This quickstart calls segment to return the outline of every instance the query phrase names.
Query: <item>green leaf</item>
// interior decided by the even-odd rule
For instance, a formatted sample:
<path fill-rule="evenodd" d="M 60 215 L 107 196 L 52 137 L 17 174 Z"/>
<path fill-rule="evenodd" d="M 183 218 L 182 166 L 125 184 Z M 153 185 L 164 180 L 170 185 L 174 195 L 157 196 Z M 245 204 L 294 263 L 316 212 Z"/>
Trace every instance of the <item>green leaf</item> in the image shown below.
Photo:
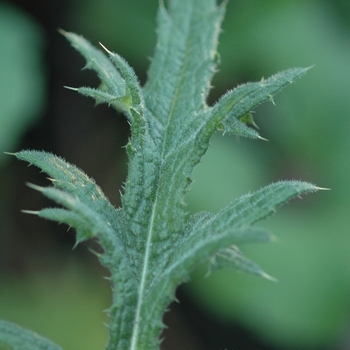
<path fill-rule="evenodd" d="M 200 233 L 200 239 L 194 235 L 173 250 L 173 254 L 169 268 L 169 274 L 174 274 L 174 279 L 179 279 L 178 284 L 185 275 L 200 263 L 211 257 L 211 264 L 215 266 L 215 260 L 223 260 L 225 254 L 228 255 L 233 245 L 239 245 L 248 243 L 265 242 L 271 242 L 271 235 L 265 230 L 258 228 L 247 227 L 245 228 L 228 230 L 224 232 L 211 232 L 207 234 Z M 237 261 L 232 260 L 233 262 L 232 266 L 237 267 L 240 262 L 237 255 L 236 257 Z M 234 258 L 231 253 L 231 258 Z"/>
<path fill-rule="evenodd" d="M 50 180 L 55 187 L 64 191 L 72 195 L 89 206 L 94 208 L 95 211 L 101 215 L 106 222 L 110 222 L 113 227 L 117 228 L 119 224 L 118 214 L 116 212 L 113 206 L 106 197 L 99 186 L 80 169 L 74 165 L 67 162 L 62 158 L 49 153 L 38 151 L 29 150 L 18 152 L 14 155 L 19 159 L 27 161 L 30 165 L 34 165 L 38 167 L 44 172 L 50 176 Z"/>
<path fill-rule="evenodd" d="M 236 270 L 240 270 L 244 272 L 256 275 L 271 280 L 275 281 L 275 279 L 262 270 L 257 264 L 246 258 L 238 248 L 237 246 L 233 245 L 227 248 L 220 252 L 216 253 L 212 259 L 210 259 L 210 273 L 211 273 L 218 269 L 225 268 L 235 268 Z"/>
<path fill-rule="evenodd" d="M 264 230 L 258 229 L 251 229 L 250 226 L 256 222 L 265 218 L 275 212 L 278 206 L 286 202 L 293 197 L 316 191 L 320 188 L 308 183 L 297 181 L 282 181 L 265 187 L 254 193 L 243 196 L 232 202 L 215 215 L 211 215 L 208 213 L 195 214 L 190 218 L 184 238 L 173 250 L 173 255 L 172 260 L 177 265 L 176 269 L 180 272 L 181 266 L 180 261 L 184 251 L 186 251 L 190 248 L 199 252 L 201 247 L 207 240 L 211 241 L 214 236 L 222 235 L 226 237 L 232 236 L 235 240 L 229 244 L 240 245 L 250 243 L 263 243 L 272 241 L 272 236 Z M 225 259 L 225 265 L 229 264 L 233 267 L 241 269 L 245 269 L 249 272 L 263 276 L 268 276 L 261 269 L 254 265 L 240 253 L 238 254 L 235 248 L 233 252 L 231 245 L 225 250 L 221 250 L 212 256 L 212 261 L 219 262 L 222 267 Z M 197 263 L 196 254 L 192 254 L 192 260 L 193 264 Z M 187 265 L 183 271 L 189 270 Z"/>
<path fill-rule="evenodd" d="M 31 331 L 9 322 L 8 321 L 0 320 L 0 349 L 7 350 L 61 350 L 62 348 L 51 341 Z"/>
<path fill-rule="evenodd" d="M 101 81 L 101 86 L 97 89 L 85 87 L 77 88 L 68 88 L 77 91 L 83 95 L 94 98 L 97 103 L 106 103 L 124 112 L 130 123 L 134 122 L 135 113 L 140 116 L 143 112 L 143 98 L 141 89 L 136 76 L 133 70 L 123 58 L 117 54 L 110 52 L 101 44 L 105 51 L 109 54 L 110 61 L 104 53 L 97 49 L 81 36 L 61 30 L 60 31 L 83 56 L 87 62 L 85 68 L 92 69 L 96 71 Z"/>
<path fill-rule="evenodd" d="M 207 213 L 194 214 L 189 220 L 182 240 L 178 245 L 182 244 L 192 246 L 196 244 L 214 233 L 217 234 L 227 233 L 237 229 L 242 230 L 267 217 L 275 212 L 277 207 L 286 202 L 293 197 L 319 190 L 318 187 L 306 182 L 296 181 L 281 181 L 264 187 L 256 192 L 242 196 L 230 203 L 224 208 L 214 215 Z M 252 243 L 267 242 L 271 240 L 271 236 L 265 232 L 258 235 L 247 235 L 238 243 Z"/>
<path fill-rule="evenodd" d="M 71 33 L 60 30 L 60 33 L 65 36 L 76 50 L 80 52 L 87 62 L 85 68 L 87 69 L 91 69 L 97 72 L 98 76 L 101 80 L 101 82 L 108 93 L 115 98 L 117 98 L 125 95 L 125 83 L 121 75 L 112 63 L 106 56 L 102 51 L 97 49 L 93 46 L 85 39 L 81 36 Z"/>
<path fill-rule="evenodd" d="M 189 118 L 184 118 L 184 114 L 189 116 L 201 112 L 206 106 L 206 98 L 209 91 L 211 78 L 215 70 L 217 56 L 216 49 L 219 31 L 225 8 L 221 6 L 217 7 L 214 0 L 203 1 L 193 0 L 185 3 L 178 1 L 170 1 L 168 12 L 161 4 L 158 15 L 158 42 L 153 60 L 149 70 L 147 83 L 144 89 L 146 103 L 151 115 L 152 126 L 159 123 L 168 130 L 165 142 L 165 153 L 169 148 L 171 149 L 179 136 L 178 132 L 182 133 L 193 121 L 195 115 Z"/>
<path fill-rule="evenodd" d="M 247 194 L 237 199 L 229 204 L 209 220 L 201 227 L 196 230 L 201 231 L 212 232 L 210 231 L 221 232 L 234 228 L 240 228 L 248 226 L 273 214 L 278 206 L 286 202 L 291 198 L 319 190 L 320 188 L 310 183 L 298 181 L 281 181 L 269 185 L 251 194 Z"/>
<path fill-rule="evenodd" d="M 67 224 L 77 229 L 77 242 L 96 236 L 104 252 L 98 256 L 102 264 L 110 270 L 113 283 L 113 298 L 114 302 L 108 312 L 113 321 L 110 326 L 110 334 L 121 343 L 129 341 L 131 329 L 127 331 L 120 327 L 121 324 L 131 322 L 135 307 L 133 302 L 128 302 L 128 298 L 135 299 L 135 292 L 137 288 L 137 282 L 135 278 L 136 271 L 135 262 L 123 242 L 125 231 L 123 225 L 120 211 L 113 207 L 93 180 L 89 178 L 79 169 L 61 158 L 48 153 L 36 151 L 24 151 L 14 154 L 19 158 L 37 166 L 52 177 L 51 181 L 55 187 L 41 187 L 29 185 L 67 209 L 49 208 L 36 212 L 30 212 L 44 218 Z"/>
<path fill-rule="evenodd" d="M 43 61 L 45 37 L 43 28 L 39 25 L 35 19 L 26 12 L 8 2 L 0 2 L 0 40 L 2 48 L 0 56 L 0 75 L 3 82 L 0 95 L 0 164 L 9 159 L 2 152 L 17 149 L 21 139 L 28 129 L 37 123 L 43 112 L 47 94 L 46 89 L 46 75 L 47 71 Z"/>
<path fill-rule="evenodd" d="M 42 194 L 68 209 L 68 211 L 55 209 L 45 209 L 37 213 L 39 216 L 56 221 L 65 223 L 76 228 L 78 232 L 77 241 L 80 242 L 89 238 L 98 237 L 103 241 L 116 241 L 118 233 L 114 231 L 110 222 L 104 220 L 104 217 L 98 213 L 95 209 L 90 207 L 78 198 L 58 189 L 51 187 L 41 187 L 29 184 L 29 186 L 41 192 Z M 83 231 L 87 234 L 82 234 Z"/>
<path fill-rule="evenodd" d="M 126 85 L 126 96 L 131 98 L 130 104 L 139 114 L 143 114 L 143 108 L 144 104 L 142 91 L 135 73 L 133 69 L 129 65 L 120 55 L 111 52 L 101 45 L 105 50 L 108 54 L 110 59 L 118 69 L 121 73 L 125 81 Z"/>
<path fill-rule="evenodd" d="M 261 138 L 256 130 L 252 129 L 249 124 L 255 125 L 252 117 L 248 117 L 253 109 L 263 102 L 270 100 L 273 101 L 272 97 L 283 89 L 283 88 L 292 83 L 306 73 L 307 68 L 294 68 L 279 73 L 267 79 L 260 82 L 243 84 L 222 96 L 218 102 L 213 108 L 211 118 L 217 121 L 218 129 L 227 132 L 236 134 L 241 136 L 253 138 Z"/>
<path fill-rule="evenodd" d="M 131 136 L 126 148 L 129 159 L 127 176 L 122 197 L 122 208 L 114 209 L 95 182 L 79 169 L 60 158 L 44 152 L 24 151 L 17 153 L 17 157 L 39 167 L 50 176 L 54 187 L 33 187 L 62 207 L 48 208 L 33 213 L 45 218 L 68 224 L 77 229 L 77 242 L 90 238 L 96 238 L 104 250 L 98 256 L 102 264 L 110 269 L 114 302 L 108 311 L 111 319 L 108 350 L 140 350 L 157 349 L 159 345 L 158 337 L 163 328 L 162 315 L 173 298 L 177 285 L 188 279 L 191 271 L 202 262 L 208 261 L 212 270 L 224 267 L 232 267 L 270 279 L 263 270 L 244 256 L 238 248 L 241 244 L 271 242 L 272 236 L 266 231 L 252 226 L 255 222 L 272 214 L 278 206 L 295 196 L 320 189 L 308 183 L 295 181 L 279 182 L 265 187 L 254 193 L 246 195 L 230 203 L 216 214 L 200 213 L 187 217 L 185 196 L 191 182 L 192 171 L 208 148 L 211 136 L 218 129 L 254 138 L 260 137 L 251 126 L 256 126 L 249 112 L 259 104 L 270 99 L 284 87 L 305 73 L 306 69 L 296 68 L 280 73 L 264 81 L 242 85 L 224 95 L 212 108 L 208 106 L 206 100 L 217 61 L 216 45 L 226 3 L 217 6 L 215 0 L 170 0 L 168 8 L 161 2 L 158 14 L 158 42 L 145 87 L 141 88 L 133 70 L 121 56 L 106 49 L 107 55 L 96 49 L 83 38 L 71 33 L 62 32 L 87 61 L 87 67 L 95 70 L 102 82 L 98 89 L 85 87 L 74 89 L 84 95 L 92 97 L 99 103 L 105 102 L 123 111 L 130 124 Z"/>

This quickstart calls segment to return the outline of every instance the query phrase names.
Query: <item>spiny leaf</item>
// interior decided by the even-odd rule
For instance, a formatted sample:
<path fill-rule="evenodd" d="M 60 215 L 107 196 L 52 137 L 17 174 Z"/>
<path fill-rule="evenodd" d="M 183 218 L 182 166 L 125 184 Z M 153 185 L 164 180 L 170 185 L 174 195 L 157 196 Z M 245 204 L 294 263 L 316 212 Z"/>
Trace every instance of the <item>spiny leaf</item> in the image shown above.
<path fill-rule="evenodd" d="M 207 230 L 214 229 L 218 231 L 229 229 L 230 227 L 234 228 L 252 224 L 267 217 L 275 212 L 277 207 L 285 203 L 290 199 L 297 196 L 318 191 L 320 188 L 307 182 L 297 181 L 280 181 L 264 187 L 261 189 L 251 194 L 246 194 L 232 202 L 220 211 L 213 218 L 211 222 L 207 224 L 206 228 Z"/>
<path fill-rule="evenodd" d="M 116 225 L 112 225 L 108 218 L 108 210 L 100 212 L 100 206 L 94 197 L 91 201 L 91 196 L 99 193 L 95 185 L 86 189 L 84 185 L 86 181 L 85 176 L 79 169 L 71 165 L 60 158 L 56 158 L 50 154 L 45 154 L 41 152 L 35 153 L 28 151 L 16 155 L 21 159 L 38 157 L 37 161 L 32 159 L 34 163 L 52 175 L 56 175 L 60 179 L 52 182 L 65 190 L 52 187 L 40 187 L 33 185 L 29 185 L 38 190 L 44 195 L 68 209 L 54 208 L 47 208 L 34 213 L 44 218 L 67 224 L 77 229 L 77 243 L 92 237 L 97 237 L 100 244 L 104 250 L 103 254 L 98 255 L 100 262 L 110 270 L 113 283 L 113 306 L 107 311 L 113 321 L 109 327 L 111 336 L 121 344 L 130 341 L 132 328 L 126 330 L 119 326 L 125 322 L 132 322 L 133 315 L 135 308 L 135 293 L 137 286 L 135 262 L 130 252 L 124 244 L 121 232 L 118 211 L 114 210 L 114 216 L 117 217 Z M 43 157 L 48 160 L 47 164 L 40 164 Z M 71 179 L 74 186 L 69 183 Z M 101 193 L 102 201 L 105 201 Z M 89 179 L 90 186 L 92 180 Z"/>
<path fill-rule="evenodd" d="M 131 98 L 131 105 L 140 115 L 143 114 L 144 103 L 143 98 L 143 94 L 140 86 L 138 80 L 134 71 L 124 59 L 119 55 L 110 51 L 101 44 L 101 45 L 108 54 L 111 60 L 121 73 L 125 81 L 127 90 L 126 95 Z"/>
<path fill-rule="evenodd" d="M 46 208 L 34 213 L 40 217 L 60 223 L 64 223 L 71 227 L 75 228 L 77 233 L 77 244 L 89 238 L 94 237 L 93 231 L 89 221 L 77 213 L 73 211 L 60 208 Z M 100 234 L 101 236 L 102 230 Z"/>
<path fill-rule="evenodd" d="M 260 138 L 260 137 L 256 130 L 249 127 L 242 119 L 261 103 L 272 99 L 272 97 L 283 89 L 283 88 L 292 83 L 306 73 L 307 69 L 305 68 L 294 68 L 279 73 L 259 82 L 243 84 L 225 94 L 213 108 L 211 118 L 214 118 L 217 122 L 218 129 L 227 132 L 236 134 L 241 136 L 253 138 Z"/>
<path fill-rule="evenodd" d="M 264 271 L 255 263 L 249 259 L 244 256 L 237 246 L 233 245 L 217 253 L 209 260 L 210 264 L 210 273 L 211 273 L 218 269 L 225 268 L 233 268 L 241 271 L 259 276 L 270 280 L 277 281 L 269 275 Z"/>
<path fill-rule="evenodd" d="M 218 252 L 222 251 L 223 248 L 233 245 L 239 245 L 249 243 L 266 242 L 270 242 L 272 237 L 268 231 L 260 228 L 246 227 L 242 228 L 234 228 L 221 232 L 217 232 L 213 231 L 206 234 L 202 231 L 199 239 L 193 235 L 189 237 L 187 241 L 175 247 L 174 248 L 170 266 L 176 266 L 178 273 L 181 271 L 188 271 L 190 265 L 196 266 L 203 258 L 207 258 L 213 256 Z"/>
<path fill-rule="evenodd" d="M 118 216 L 113 206 L 106 197 L 99 186 L 80 169 L 74 165 L 67 162 L 62 158 L 49 153 L 38 151 L 28 150 L 15 153 L 16 157 L 38 167 L 44 172 L 49 175 L 53 185 L 57 188 L 62 190 L 80 199 L 80 201 L 87 204 L 100 214 L 106 222 L 110 222 L 114 227 L 118 227 L 120 223 Z"/>
<path fill-rule="evenodd" d="M 97 89 L 83 87 L 74 89 L 83 95 L 91 97 L 95 99 L 97 103 L 106 103 L 113 106 L 118 110 L 122 110 L 131 124 L 134 121 L 135 113 L 140 117 L 143 113 L 144 106 L 142 92 L 133 69 L 128 64 L 122 57 L 109 51 L 101 44 L 105 51 L 109 54 L 110 60 L 106 57 L 104 53 L 97 49 L 82 37 L 72 33 L 66 32 L 61 30 L 61 32 L 84 57 L 87 61 L 86 68 L 95 70 L 101 80 L 101 86 Z"/>
<path fill-rule="evenodd" d="M 13 323 L 4 320 L 0 320 L 0 349 L 9 350 L 62 350 L 62 348 L 51 341 L 27 329 L 21 327 Z"/>
<path fill-rule="evenodd" d="M 184 114 L 188 116 L 195 111 L 201 111 L 206 104 L 205 100 L 209 91 L 211 78 L 214 72 L 216 63 L 216 48 L 218 35 L 225 8 L 221 6 L 217 7 L 214 0 L 203 1 L 199 0 L 193 0 L 184 2 L 170 1 L 168 11 L 160 4 L 158 15 L 158 41 L 155 54 L 149 69 L 147 83 L 144 89 L 146 104 L 152 115 L 151 123 L 154 118 L 166 128 L 168 124 L 168 138 L 166 147 L 172 146 L 172 138 L 176 138 L 176 127 L 186 129 L 187 122 L 191 122 L 191 118 L 185 118 Z"/>
<path fill-rule="evenodd" d="M 173 250 L 173 255 L 170 260 L 165 257 L 166 264 L 162 261 L 158 260 L 160 268 L 155 276 L 149 281 L 147 290 L 144 293 L 144 307 L 141 308 L 139 317 L 144 321 L 142 328 L 142 333 L 139 335 L 141 344 L 144 344 L 144 338 L 146 333 L 158 330 L 159 333 L 163 326 L 161 322 L 154 323 L 157 314 L 164 312 L 164 306 L 168 304 L 169 300 L 173 299 L 176 286 L 185 281 L 188 281 L 190 272 L 201 263 L 207 260 L 217 252 L 230 245 L 243 241 L 250 236 L 265 235 L 267 231 L 257 228 L 250 227 L 239 230 L 232 230 L 223 234 L 211 234 L 206 239 L 199 241 L 194 245 L 190 244 L 181 248 L 175 246 Z M 144 349 L 151 348 L 146 346 Z M 152 327 L 153 322 L 155 328 Z"/>
<path fill-rule="evenodd" d="M 205 238 L 213 232 L 218 233 L 228 232 L 235 229 L 240 229 L 250 226 L 256 222 L 265 218 L 274 213 L 277 207 L 286 202 L 293 197 L 319 190 L 320 188 L 307 182 L 295 181 L 281 181 L 269 185 L 251 194 L 244 195 L 230 203 L 216 214 L 212 215 L 207 214 L 199 217 L 199 221 L 196 214 L 188 220 L 190 223 L 185 231 L 186 235 L 183 241 L 190 240 L 190 243 L 183 243 L 192 245 L 199 241 Z M 266 241 L 269 236 L 254 236 L 250 243 L 262 241 Z"/>
<path fill-rule="evenodd" d="M 110 106 L 114 107 L 118 110 L 123 111 L 127 116 L 131 103 L 131 97 L 124 95 L 120 97 L 117 97 L 108 93 L 104 91 L 102 84 L 98 89 L 87 87 L 74 88 L 65 86 L 66 88 L 71 90 L 76 91 L 82 95 L 88 97 L 95 99 L 97 105 L 102 103 L 106 103 Z"/>
<path fill-rule="evenodd" d="M 98 213 L 76 197 L 74 197 L 67 193 L 58 189 L 51 187 L 40 187 L 33 185 L 29 186 L 39 191 L 44 195 L 59 204 L 67 208 L 71 214 L 67 215 L 67 211 L 59 211 L 51 209 L 45 209 L 39 212 L 38 215 L 46 218 L 60 222 L 63 222 L 74 227 L 80 232 L 87 232 L 88 236 L 83 236 L 78 234 L 77 239 L 79 241 L 98 236 L 104 240 L 114 240 L 116 237 L 110 222 L 105 222 Z"/>
<path fill-rule="evenodd" d="M 170 0 L 167 9 L 161 1 L 158 16 L 158 41 L 146 84 L 142 90 L 133 70 L 122 57 L 106 49 L 108 57 L 81 37 L 71 33 L 62 32 L 87 61 L 87 67 L 95 70 L 101 80 L 100 88 L 75 88 L 81 94 L 95 98 L 98 103 L 105 102 L 124 112 L 130 124 L 131 136 L 126 148 L 129 159 L 127 178 L 122 196 L 122 208 L 117 210 L 111 205 L 98 186 L 79 169 L 60 158 L 43 152 L 25 151 L 17 153 L 17 157 L 37 166 L 50 175 L 54 188 L 37 188 L 45 195 L 64 207 L 44 209 L 35 213 L 43 217 L 65 223 L 76 228 L 78 241 L 96 236 L 105 252 L 99 256 L 101 263 L 109 268 L 113 285 L 113 303 L 108 311 L 111 319 L 108 350 L 146 350 L 159 348 L 158 336 L 163 328 L 162 316 L 178 285 L 189 278 L 190 271 L 203 261 L 210 261 L 213 269 L 230 266 L 265 277 L 269 277 L 259 267 L 244 256 L 235 246 L 250 243 L 270 242 L 273 237 L 266 231 L 252 226 L 255 222 L 272 214 L 278 206 L 295 196 L 320 189 L 305 182 L 292 181 L 276 183 L 233 201 L 216 214 L 200 213 L 187 218 L 185 207 L 185 195 L 188 190 L 193 169 L 207 150 L 211 136 L 218 129 L 253 138 L 261 138 L 251 126 L 255 125 L 250 113 L 257 105 L 269 99 L 287 85 L 305 73 L 305 69 L 297 68 L 286 71 L 260 82 L 242 85 L 227 93 L 212 107 L 207 106 L 206 100 L 217 61 L 216 47 L 220 24 L 225 10 L 225 1 L 218 7 L 215 0 Z"/>
<path fill-rule="evenodd" d="M 243 196 L 232 202 L 215 215 L 211 215 L 207 213 L 193 215 L 190 219 L 183 239 L 174 247 L 171 261 L 176 261 L 176 265 L 181 259 L 181 255 L 190 247 L 196 247 L 200 246 L 208 239 L 210 240 L 213 235 L 228 235 L 237 234 L 235 245 L 240 245 L 248 243 L 258 243 L 271 241 L 272 237 L 269 233 L 263 230 L 243 230 L 258 221 L 267 217 L 275 212 L 277 207 L 292 198 L 307 193 L 317 191 L 319 188 L 309 183 L 297 181 L 281 181 L 265 187 L 254 193 Z M 237 255 L 237 266 L 242 266 L 242 257 Z M 228 254 L 230 251 L 221 250 L 219 254 Z M 216 260 L 215 253 L 212 258 Z M 193 263 L 196 257 L 193 255 Z M 231 258 L 235 257 L 231 254 Z"/>
<path fill-rule="evenodd" d="M 102 51 L 97 49 L 93 46 L 85 39 L 81 36 L 66 31 L 60 30 L 60 33 L 65 36 L 76 50 L 80 52 L 87 62 L 85 68 L 95 70 L 105 87 L 107 92 L 113 97 L 118 98 L 125 95 L 125 83 L 122 77 L 118 71 L 112 63 L 106 56 Z"/>

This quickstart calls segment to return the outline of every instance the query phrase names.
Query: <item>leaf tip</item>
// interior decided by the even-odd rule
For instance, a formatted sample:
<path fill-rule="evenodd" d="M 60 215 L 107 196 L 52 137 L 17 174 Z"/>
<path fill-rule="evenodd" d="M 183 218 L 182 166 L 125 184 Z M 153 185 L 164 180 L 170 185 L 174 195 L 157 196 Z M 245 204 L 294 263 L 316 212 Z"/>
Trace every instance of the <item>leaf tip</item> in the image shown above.
<path fill-rule="evenodd" d="M 3 153 L 7 155 L 16 156 L 17 154 L 18 153 L 8 152 L 4 151 Z"/>
<path fill-rule="evenodd" d="M 33 215 L 39 215 L 39 211 L 25 210 L 21 210 L 22 213 Z"/>
<path fill-rule="evenodd" d="M 69 33 L 61 28 L 58 28 L 57 31 L 64 36 L 67 36 Z"/>
<path fill-rule="evenodd" d="M 72 250 L 75 250 L 78 245 L 83 241 L 81 239 L 80 241 L 77 237 L 75 244 L 73 245 Z"/>
<path fill-rule="evenodd" d="M 27 181 L 26 185 L 31 188 L 40 192 L 43 192 L 44 191 L 44 187 L 39 186 L 28 182 Z"/>
<path fill-rule="evenodd" d="M 112 52 L 105 47 L 100 41 L 99 44 L 108 54 L 112 54 Z"/>
<path fill-rule="evenodd" d="M 318 190 L 332 190 L 330 188 L 326 188 L 315 186 L 315 189 Z"/>
<path fill-rule="evenodd" d="M 262 277 L 272 282 L 279 282 L 277 281 L 279 280 L 274 277 L 264 272 L 262 272 L 261 277 Z"/>
<path fill-rule="evenodd" d="M 315 67 L 315 65 L 311 65 L 311 66 L 305 68 L 305 71 L 307 71 Z"/>
<path fill-rule="evenodd" d="M 66 86 L 64 86 L 64 88 L 75 91 L 79 91 L 79 89 L 77 88 Z"/>

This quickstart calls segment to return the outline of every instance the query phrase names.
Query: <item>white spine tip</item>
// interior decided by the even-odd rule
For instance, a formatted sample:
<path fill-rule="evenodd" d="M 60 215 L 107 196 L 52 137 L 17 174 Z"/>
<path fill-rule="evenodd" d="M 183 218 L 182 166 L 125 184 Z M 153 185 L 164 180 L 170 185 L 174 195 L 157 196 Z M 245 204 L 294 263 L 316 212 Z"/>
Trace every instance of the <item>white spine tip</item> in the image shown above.
<path fill-rule="evenodd" d="M 67 86 L 64 86 L 64 88 L 75 91 L 78 91 L 80 89 L 76 88 Z"/>
<path fill-rule="evenodd" d="M 21 210 L 22 213 L 34 215 L 39 215 L 39 211 L 25 210 Z"/>
<path fill-rule="evenodd" d="M 266 273 L 264 273 L 263 272 L 262 277 L 270 281 L 274 282 L 278 282 L 278 279 L 277 279 Z"/>
<path fill-rule="evenodd" d="M 332 190 L 330 188 L 326 188 L 318 187 L 316 185 L 316 190 Z"/>
<path fill-rule="evenodd" d="M 36 190 L 42 192 L 44 191 L 44 187 L 39 186 L 28 182 L 27 181 L 26 185 L 31 188 Z"/>
<path fill-rule="evenodd" d="M 60 28 L 58 28 L 58 32 L 63 35 L 66 36 L 69 34 L 68 32 Z"/>
<path fill-rule="evenodd" d="M 99 44 L 107 53 L 111 54 L 112 52 L 107 49 L 100 41 Z"/>

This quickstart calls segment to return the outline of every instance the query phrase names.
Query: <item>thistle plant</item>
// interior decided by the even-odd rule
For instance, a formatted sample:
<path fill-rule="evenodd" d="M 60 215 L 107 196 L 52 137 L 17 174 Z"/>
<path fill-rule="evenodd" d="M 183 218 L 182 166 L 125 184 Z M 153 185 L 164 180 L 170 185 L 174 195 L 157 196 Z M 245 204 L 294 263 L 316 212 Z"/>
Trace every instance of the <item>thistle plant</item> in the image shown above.
<path fill-rule="evenodd" d="M 209 272 L 224 267 L 232 267 L 263 277 L 270 278 L 259 266 L 244 256 L 239 249 L 242 244 L 268 242 L 273 238 L 266 230 L 253 226 L 254 223 L 274 213 L 277 207 L 293 197 L 320 189 L 309 183 L 297 181 L 280 181 L 234 200 L 216 214 L 202 212 L 190 215 L 186 211 L 185 197 L 191 183 L 191 173 L 209 147 L 211 136 L 217 131 L 261 140 L 250 112 L 263 101 L 271 101 L 275 94 L 304 74 L 307 69 L 301 68 L 289 69 L 264 80 L 239 86 L 223 95 L 213 106 L 208 106 L 206 100 L 218 59 L 216 49 L 220 26 L 225 10 L 225 2 L 218 6 L 215 0 L 170 0 L 166 6 L 160 1 L 158 16 L 158 41 L 145 86 L 141 87 L 133 70 L 122 57 L 101 45 L 102 49 L 96 48 L 82 37 L 72 33 L 60 31 L 86 60 L 86 68 L 94 70 L 102 82 L 98 88 L 85 87 L 70 88 L 85 96 L 92 97 L 98 103 L 105 103 L 123 113 L 130 125 L 131 133 L 126 149 L 128 157 L 128 173 L 121 196 L 122 207 L 117 209 L 110 203 L 98 185 L 81 170 L 57 156 L 45 152 L 30 150 L 15 153 L 16 157 L 38 167 L 49 176 L 52 186 L 46 187 L 30 186 L 58 204 L 58 207 L 26 212 L 75 227 L 77 244 L 91 238 L 96 239 L 102 248 L 99 260 L 110 272 L 113 300 L 108 312 L 110 318 L 108 350 L 151 350 L 159 348 L 159 336 L 163 328 L 162 317 L 180 284 L 189 279 L 191 271 L 206 261 Z M 0 344 L 12 344 L 13 349 L 60 349 L 56 345 L 19 327 L 4 321 L 0 325 Z"/>

